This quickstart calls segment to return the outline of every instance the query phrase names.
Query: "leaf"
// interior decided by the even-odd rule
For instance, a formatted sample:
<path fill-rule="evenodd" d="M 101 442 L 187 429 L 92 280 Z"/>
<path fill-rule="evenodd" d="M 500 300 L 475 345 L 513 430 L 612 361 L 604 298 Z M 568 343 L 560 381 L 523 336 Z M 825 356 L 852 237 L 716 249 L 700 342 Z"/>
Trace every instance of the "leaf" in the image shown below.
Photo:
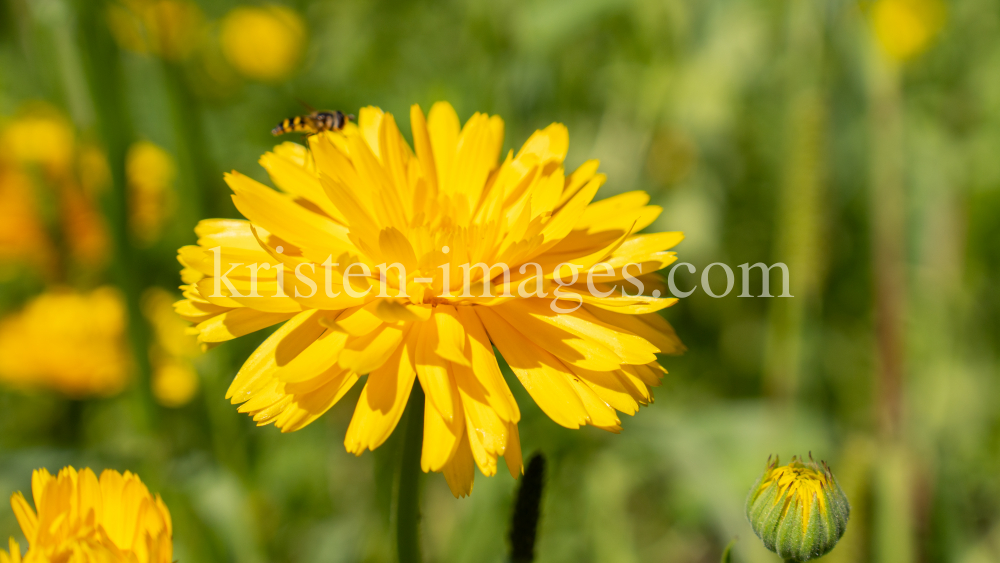
<path fill-rule="evenodd" d="M 732 563 L 732 549 L 738 538 L 735 538 L 729 542 L 723 552 L 721 560 L 721 563 Z"/>

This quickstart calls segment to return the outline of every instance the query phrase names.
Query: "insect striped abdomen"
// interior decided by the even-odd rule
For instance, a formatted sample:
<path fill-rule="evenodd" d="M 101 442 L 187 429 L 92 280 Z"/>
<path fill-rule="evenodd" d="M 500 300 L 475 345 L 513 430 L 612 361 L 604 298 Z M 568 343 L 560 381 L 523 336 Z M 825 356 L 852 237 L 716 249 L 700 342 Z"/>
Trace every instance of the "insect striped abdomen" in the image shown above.
<path fill-rule="evenodd" d="M 314 132 L 315 129 L 312 125 L 311 120 L 306 117 L 298 116 L 297 117 L 285 119 L 277 126 L 271 130 L 272 134 L 276 136 L 293 132 L 300 132 L 304 131 L 309 132 Z"/>
<path fill-rule="evenodd" d="M 347 122 L 351 120 L 354 116 L 348 116 L 339 111 L 324 111 L 320 112 L 315 112 L 306 116 L 298 116 L 284 120 L 270 132 L 276 136 L 294 132 L 304 132 L 308 134 L 313 134 L 325 131 L 338 131 L 342 129 Z"/>

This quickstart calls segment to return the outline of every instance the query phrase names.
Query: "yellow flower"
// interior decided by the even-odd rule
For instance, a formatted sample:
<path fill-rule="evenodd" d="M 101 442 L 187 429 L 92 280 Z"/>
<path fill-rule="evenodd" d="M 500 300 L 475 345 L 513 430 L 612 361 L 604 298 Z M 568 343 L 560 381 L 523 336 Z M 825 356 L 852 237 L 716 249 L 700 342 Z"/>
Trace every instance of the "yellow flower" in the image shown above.
<path fill-rule="evenodd" d="M 99 147 L 90 143 L 82 143 L 78 155 L 78 163 L 77 167 L 80 185 L 84 194 L 91 200 L 95 200 L 111 184 L 111 171 L 104 151 Z"/>
<path fill-rule="evenodd" d="M 60 188 L 60 203 L 62 218 L 62 234 L 71 255 L 78 263 L 89 268 L 99 269 L 107 259 L 109 251 L 109 242 L 103 217 L 98 208 L 96 198 L 85 193 L 81 187 L 73 183 L 67 183 Z"/>
<path fill-rule="evenodd" d="M 172 293 L 156 286 L 145 291 L 142 300 L 142 312 L 152 327 L 157 345 L 167 354 L 171 356 L 185 358 L 193 358 L 200 355 L 200 349 L 199 345 L 194 337 L 186 333 L 187 324 L 176 316 L 171 305 L 177 300 Z"/>
<path fill-rule="evenodd" d="M 493 354 L 495 345 L 538 406 L 557 423 L 572 429 L 588 424 L 617 433 L 621 429 L 616 410 L 631 414 L 648 402 L 663 373 L 655 353 L 677 353 L 683 348 L 669 324 L 657 313 L 677 299 L 610 293 L 605 297 L 592 295 L 585 280 L 588 268 L 604 260 L 615 273 L 594 280 L 596 289 L 624 288 L 622 265 L 636 263 L 630 273 L 657 271 L 676 259 L 668 249 L 683 239 L 681 233 L 633 234 L 651 224 L 661 211 L 644 192 L 629 192 L 591 203 L 605 177 L 590 160 L 567 176 L 562 165 L 568 146 L 568 130 L 559 123 L 534 133 L 518 152 L 499 162 L 504 127 L 501 118 L 477 113 L 462 127 L 452 106 L 438 102 L 426 118 L 418 105 L 410 108 L 414 150 L 404 140 L 392 115 L 370 106 L 359 111 L 359 124 L 310 137 L 310 149 L 286 142 L 260 159 L 281 193 L 236 172 L 226 175 L 237 208 L 248 220 L 205 220 L 198 225 L 199 245 L 179 249 L 186 298 L 175 306 L 203 343 L 211 345 L 284 322 L 242 366 L 227 395 L 260 424 L 274 423 L 285 432 L 300 429 L 324 413 L 365 374 L 369 374 L 344 440 L 347 450 L 358 455 L 385 442 L 399 420 L 416 379 L 426 396 L 422 461 L 423 471 L 443 471 L 456 497 L 471 492 L 474 464 L 487 476 L 495 474 L 501 454 L 514 477 L 522 471 L 517 423 L 521 415 Z M 502 271 L 484 266 L 508 265 L 511 297 L 505 297 Z M 251 297 L 251 263 L 258 264 L 258 297 Z M 380 276 L 379 263 L 405 266 L 405 277 L 392 265 Z M 282 270 L 283 296 L 276 298 L 279 264 Z M 230 262 L 244 264 L 226 277 Z M 222 268 L 216 278 L 216 255 Z"/>
<path fill-rule="evenodd" d="M 185 331 L 185 323 L 173 312 L 172 305 L 176 298 L 164 289 L 154 287 L 146 291 L 142 300 L 142 311 L 152 328 L 156 339 L 150 351 L 150 358 L 153 369 L 151 386 L 154 396 L 159 403 L 168 407 L 179 407 L 188 403 L 195 395 L 199 385 L 198 375 L 191 359 L 199 355 L 200 349 L 196 339 Z"/>
<path fill-rule="evenodd" d="M 20 388 L 49 388 L 71 396 L 106 395 L 117 393 L 127 382 L 130 367 L 124 341 L 125 313 L 121 297 L 114 288 L 104 287 L 85 295 L 62 290 L 42 294 L 27 304 L 23 310 L 0 320 L 0 381 Z"/>
<path fill-rule="evenodd" d="M 0 263 L 6 265 L 10 263 L 29 264 L 43 271 L 52 270 L 55 251 L 50 242 L 39 212 L 39 207 L 30 177 L 16 168 L 0 165 Z"/>
<path fill-rule="evenodd" d="M 276 81 L 288 76 L 300 60 L 306 41 L 306 29 L 304 21 L 298 13 L 284 6 L 270 5 L 261 7 L 242 6 L 233 9 L 222 20 L 220 34 L 222 52 L 231 65 L 241 74 L 252 79 L 264 81 Z"/>
<path fill-rule="evenodd" d="M 121 47 L 136 52 L 143 53 L 150 52 L 171 61 L 178 61 L 187 58 L 198 44 L 204 28 L 204 17 L 199 7 L 191 2 L 180 0 L 121 0 L 120 2 L 109 4 L 107 11 L 108 24 L 114 38 Z"/>
<path fill-rule="evenodd" d="M 66 118 L 56 110 L 46 104 L 38 103 L 26 106 L 18 117 L 6 126 L 0 139 L 0 145 L 3 149 L 3 154 L 9 155 L 17 162 L 42 165 L 56 172 L 67 170 L 72 162 L 75 144 L 73 128 Z"/>
<path fill-rule="evenodd" d="M 154 361 L 152 384 L 152 391 L 157 402 L 165 407 L 176 408 L 187 404 L 196 394 L 199 386 L 197 373 L 190 361 L 186 361 L 175 358 L 166 358 Z"/>
<path fill-rule="evenodd" d="M 909 59 L 923 52 L 943 25 L 945 10 L 940 0 L 879 0 L 873 6 L 871 15 L 873 28 L 879 45 L 888 56 L 900 61 Z"/>
<path fill-rule="evenodd" d="M 110 174 L 102 150 L 87 142 L 78 143 L 69 121 L 56 109 L 42 102 L 29 102 L 20 111 L 20 115 L 4 127 L 0 135 L 0 195 L 0 259 L 9 257 L 20 263 L 29 263 L 48 275 L 56 272 L 56 246 L 49 231 L 59 231 L 54 240 L 64 240 L 74 261 L 93 269 L 99 269 L 107 255 L 107 239 L 102 217 L 96 207 L 97 194 L 106 186 Z M 32 166 L 38 166 L 44 174 L 30 174 Z"/>
<path fill-rule="evenodd" d="M 174 201 L 173 183 L 176 176 L 176 165 L 172 156 L 159 146 L 147 141 L 140 141 L 130 146 L 126 160 L 126 174 L 129 198 L 129 220 L 131 233 L 143 244 L 150 244 L 159 238 L 164 222 L 172 214 Z"/>
<path fill-rule="evenodd" d="M 71 561 L 75 563 L 172 563 L 172 526 L 169 512 L 159 495 L 153 496 L 137 476 L 127 471 L 123 474 L 113 470 L 105 470 L 98 479 L 89 467 L 79 471 L 67 466 L 54 477 L 45 469 L 35 470 L 32 476 L 34 511 L 20 492 L 14 494 L 11 499 L 12 508 L 30 548 L 22 558 L 17 542 L 10 538 L 10 553 L 0 550 L 0 563 L 54 563 Z"/>

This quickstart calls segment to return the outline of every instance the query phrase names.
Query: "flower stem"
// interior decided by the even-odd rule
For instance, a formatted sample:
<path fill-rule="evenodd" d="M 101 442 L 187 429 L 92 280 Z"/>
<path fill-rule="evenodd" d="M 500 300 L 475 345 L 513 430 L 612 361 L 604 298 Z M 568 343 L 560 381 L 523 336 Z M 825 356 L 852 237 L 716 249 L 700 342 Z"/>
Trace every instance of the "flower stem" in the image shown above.
<path fill-rule="evenodd" d="M 104 195 L 103 208 L 111 241 L 112 261 L 109 274 L 124 294 L 128 318 L 128 334 L 136 372 L 135 389 L 138 396 L 137 423 L 146 431 L 155 427 L 157 410 L 150 386 L 150 367 L 148 355 L 149 331 L 141 311 L 140 298 L 148 269 L 132 246 L 129 235 L 125 169 L 126 152 L 133 136 L 126 109 L 123 81 L 118 52 L 95 3 L 80 1 L 78 5 L 78 28 L 84 69 L 95 111 L 97 132 L 107 153 L 111 177 L 111 189 Z"/>
<path fill-rule="evenodd" d="M 535 454 L 529 462 L 518 491 L 512 522 L 510 534 L 511 549 L 510 562 L 515 563 L 532 563 L 535 559 L 535 547 L 544 485 L 545 459 L 541 454 Z"/>
<path fill-rule="evenodd" d="M 177 220 L 190 225 L 189 229 L 204 217 L 217 217 L 216 194 L 229 194 L 222 182 L 222 174 L 216 172 L 216 168 L 212 162 L 205 135 L 201 104 L 188 85 L 181 67 L 176 63 L 163 60 L 162 65 L 164 78 L 172 111 L 178 161 L 181 165 L 183 177 L 178 185 L 179 195 L 185 202 L 184 209 L 180 210 Z"/>
<path fill-rule="evenodd" d="M 423 428 L 424 394 L 419 384 L 415 384 L 411 392 L 407 410 L 399 468 L 395 490 L 396 498 L 393 504 L 396 533 L 396 543 L 399 563 L 418 563 L 422 562 L 419 533 L 420 511 L 420 487 L 421 467 L 420 462 L 422 446 Z"/>

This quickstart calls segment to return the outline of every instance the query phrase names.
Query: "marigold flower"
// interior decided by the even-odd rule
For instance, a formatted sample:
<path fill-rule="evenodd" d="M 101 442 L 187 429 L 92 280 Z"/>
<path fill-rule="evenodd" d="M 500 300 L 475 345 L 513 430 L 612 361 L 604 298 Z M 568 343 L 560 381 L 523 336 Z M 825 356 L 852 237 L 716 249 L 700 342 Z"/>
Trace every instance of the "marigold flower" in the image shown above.
<path fill-rule="evenodd" d="M 27 553 L 22 557 L 18 544 L 11 538 L 9 552 L 0 551 L 0 563 L 53 563 L 67 561 L 78 563 L 130 562 L 135 563 L 172 563 L 172 526 L 169 512 L 159 495 L 153 496 L 137 476 L 127 471 L 123 474 L 113 470 L 105 470 L 98 479 L 89 467 L 79 471 L 67 466 L 54 477 L 45 469 L 35 470 L 32 476 L 34 511 L 20 491 L 11 497 L 12 508 L 29 545 Z"/>
<path fill-rule="evenodd" d="M 780 466 L 778 458 L 769 459 L 767 468 L 759 480 L 751 489 L 746 502 L 747 517 L 754 531 L 763 541 L 766 547 L 786 560 L 806 561 L 820 557 L 832 550 L 845 532 L 851 509 L 847 499 L 827 465 L 814 462 L 811 457 L 808 463 L 794 456 L 788 465 Z"/>
<path fill-rule="evenodd" d="M 164 289 L 154 287 L 149 289 L 144 293 L 142 301 L 142 312 L 152 327 L 155 339 L 150 351 L 150 358 L 152 366 L 152 377 L 151 386 L 155 399 L 162 405 L 169 407 L 179 407 L 188 403 L 195 395 L 199 386 L 198 375 L 192 360 L 200 353 L 199 345 L 194 337 L 185 333 L 185 322 L 176 315 L 171 305 L 177 299 Z"/>
<path fill-rule="evenodd" d="M 107 177 L 107 170 L 102 151 L 90 143 L 77 141 L 75 133 L 68 119 L 56 109 L 43 102 L 29 102 L 19 111 L 19 115 L 0 130 L 0 185 L 0 241 L 0 258 L 11 257 L 13 261 L 34 266 L 48 274 L 52 273 L 56 264 L 56 247 L 51 238 L 48 209 L 57 208 L 59 213 L 59 240 L 64 240 L 74 261 L 89 268 L 100 268 L 107 254 L 107 239 L 102 218 L 96 208 L 96 197 Z M 30 174 L 30 167 L 39 167 L 43 174 Z"/>
<path fill-rule="evenodd" d="M 68 183 L 60 188 L 60 209 L 62 216 L 62 232 L 70 253 L 76 262 L 89 268 L 99 268 L 106 262 L 110 250 L 108 237 L 103 216 L 98 208 L 96 199 L 83 192 L 78 185 Z"/>
<path fill-rule="evenodd" d="M 174 198 L 173 183 L 177 172 L 175 160 L 167 151 L 155 144 L 147 141 L 141 141 L 133 144 L 128 151 L 126 161 L 126 178 L 128 186 L 129 204 L 129 225 L 132 233 L 140 243 L 148 245 L 156 241 L 160 236 L 164 223 L 173 212 Z"/>
<path fill-rule="evenodd" d="M 108 25 L 117 43 L 123 48 L 140 53 L 151 53 L 172 61 L 184 60 L 191 55 L 198 44 L 204 29 L 204 15 L 195 3 L 183 0 L 121 0 L 118 2 L 109 4 L 107 10 Z"/>
<path fill-rule="evenodd" d="M 934 37 L 943 26 L 945 14 L 944 5 L 938 0 L 878 0 L 872 7 L 872 24 L 878 44 L 889 57 L 901 61 L 910 59 L 926 50 Z"/>
<path fill-rule="evenodd" d="M 249 78 L 264 81 L 275 81 L 287 77 L 299 62 L 306 43 L 306 26 L 300 15 L 292 9 L 277 4 L 260 7 L 241 6 L 233 9 L 222 20 L 220 34 L 221 45 L 224 56 L 239 73 Z"/>
<path fill-rule="evenodd" d="M 55 109 L 43 103 L 34 103 L 26 106 L 19 116 L 6 125 L 0 138 L 0 146 L 5 154 L 13 158 L 16 162 L 42 165 L 55 172 L 61 172 L 68 169 L 72 161 L 75 144 L 75 136 L 73 128 L 67 119 Z"/>
<path fill-rule="evenodd" d="M 562 166 L 568 146 L 568 130 L 559 123 L 534 133 L 515 156 L 513 150 L 500 162 L 504 125 L 499 117 L 476 113 L 462 127 L 451 105 L 438 102 L 427 118 L 417 105 L 410 108 L 414 149 L 404 140 L 392 115 L 373 107 L 361 109 L 358 124 L 309 137 L 309 149 L 290 142 L 280 145 L 260 159 L 281 193 L 236 172 L 226 175 L 237 208 L 248 220 L 208 219 L 197 226 L 198 245 L 179 249 L 185 299 L 175 306 L 204 344 L 210 346 L 284 321 L 239 370 L 226 396 L 262 425 L 273 423 L 286 432 L 304 428 L 338 401 L 365 374 L 369 374 L 344 440 L 347 450 L 358 455 L 383 443 L 399 421 L 415 380 L 423 388 L 425 399 L 422 470 L 443 472 L 456 497 L 471 492 L 474 464 L 487 476 L 495 474 L 499 455 L 515 477 L 523 471 L 517 425 L 521 413 L 501 373 L 494 345 L 541 409 L 556 422 L 571 429 L 589 424 L 616 433 L 622 428 L 616 410 L 630 415 L 652 400 L 651 390 L 664 374 L 655 354 L 680 352 L 684 347 L 659 312 L 677 299 L 614 293 L 629 283 L 622 266 L 633 263 L 632 274 L 657 271 L 676 260 L 670 249 L 684 237 L 677 232 L 636 235 L 661 213 L 644 192 L 630 192 L 592 203 L 605 178 L 592 159 L 567 176 Z M 587 269 L 603 261 L 614 271 L 596 279 L 593 294 L 585 280 Z M 503 263 L 509 268 L 509 284 L 498 267 Z M 257 280 L 253 280 L 247 264 L 257 264 Z"/>
<path fill-rule="evenodd" d="M 111 183 L 111 171 L 104 150 L 91 143 L 81 143 L 78 154 L 78 161 L 77 166 L 80 185 L 84 194 L 93 200 L 106 190 Z"/>
<path fill-rule="evenodd" d="M 40 215 L 39 206 L 30 177 L 18 168 L 0 165 L 0 263 L 4 266 L 12 264 L 29 264 L 41 270 L 47 271 L 51 269 L 54 262 L 55 250 L 51 244 Z"/>
<path fill-rule="evenodd" d="M 110 395 L 119 392 L 127 382 L 130 371 L 130 363 L 126 349 L 124 332 L 126 323 L 124 305 L 120 295 L 113 287 L 98 288 L 87 295 L 64 290 L 57 290 L 42 294 L 30 301 L 23 310 L 0 320 L 0 381 L 14 387 L 52 389 L 71 396 Z"/>

